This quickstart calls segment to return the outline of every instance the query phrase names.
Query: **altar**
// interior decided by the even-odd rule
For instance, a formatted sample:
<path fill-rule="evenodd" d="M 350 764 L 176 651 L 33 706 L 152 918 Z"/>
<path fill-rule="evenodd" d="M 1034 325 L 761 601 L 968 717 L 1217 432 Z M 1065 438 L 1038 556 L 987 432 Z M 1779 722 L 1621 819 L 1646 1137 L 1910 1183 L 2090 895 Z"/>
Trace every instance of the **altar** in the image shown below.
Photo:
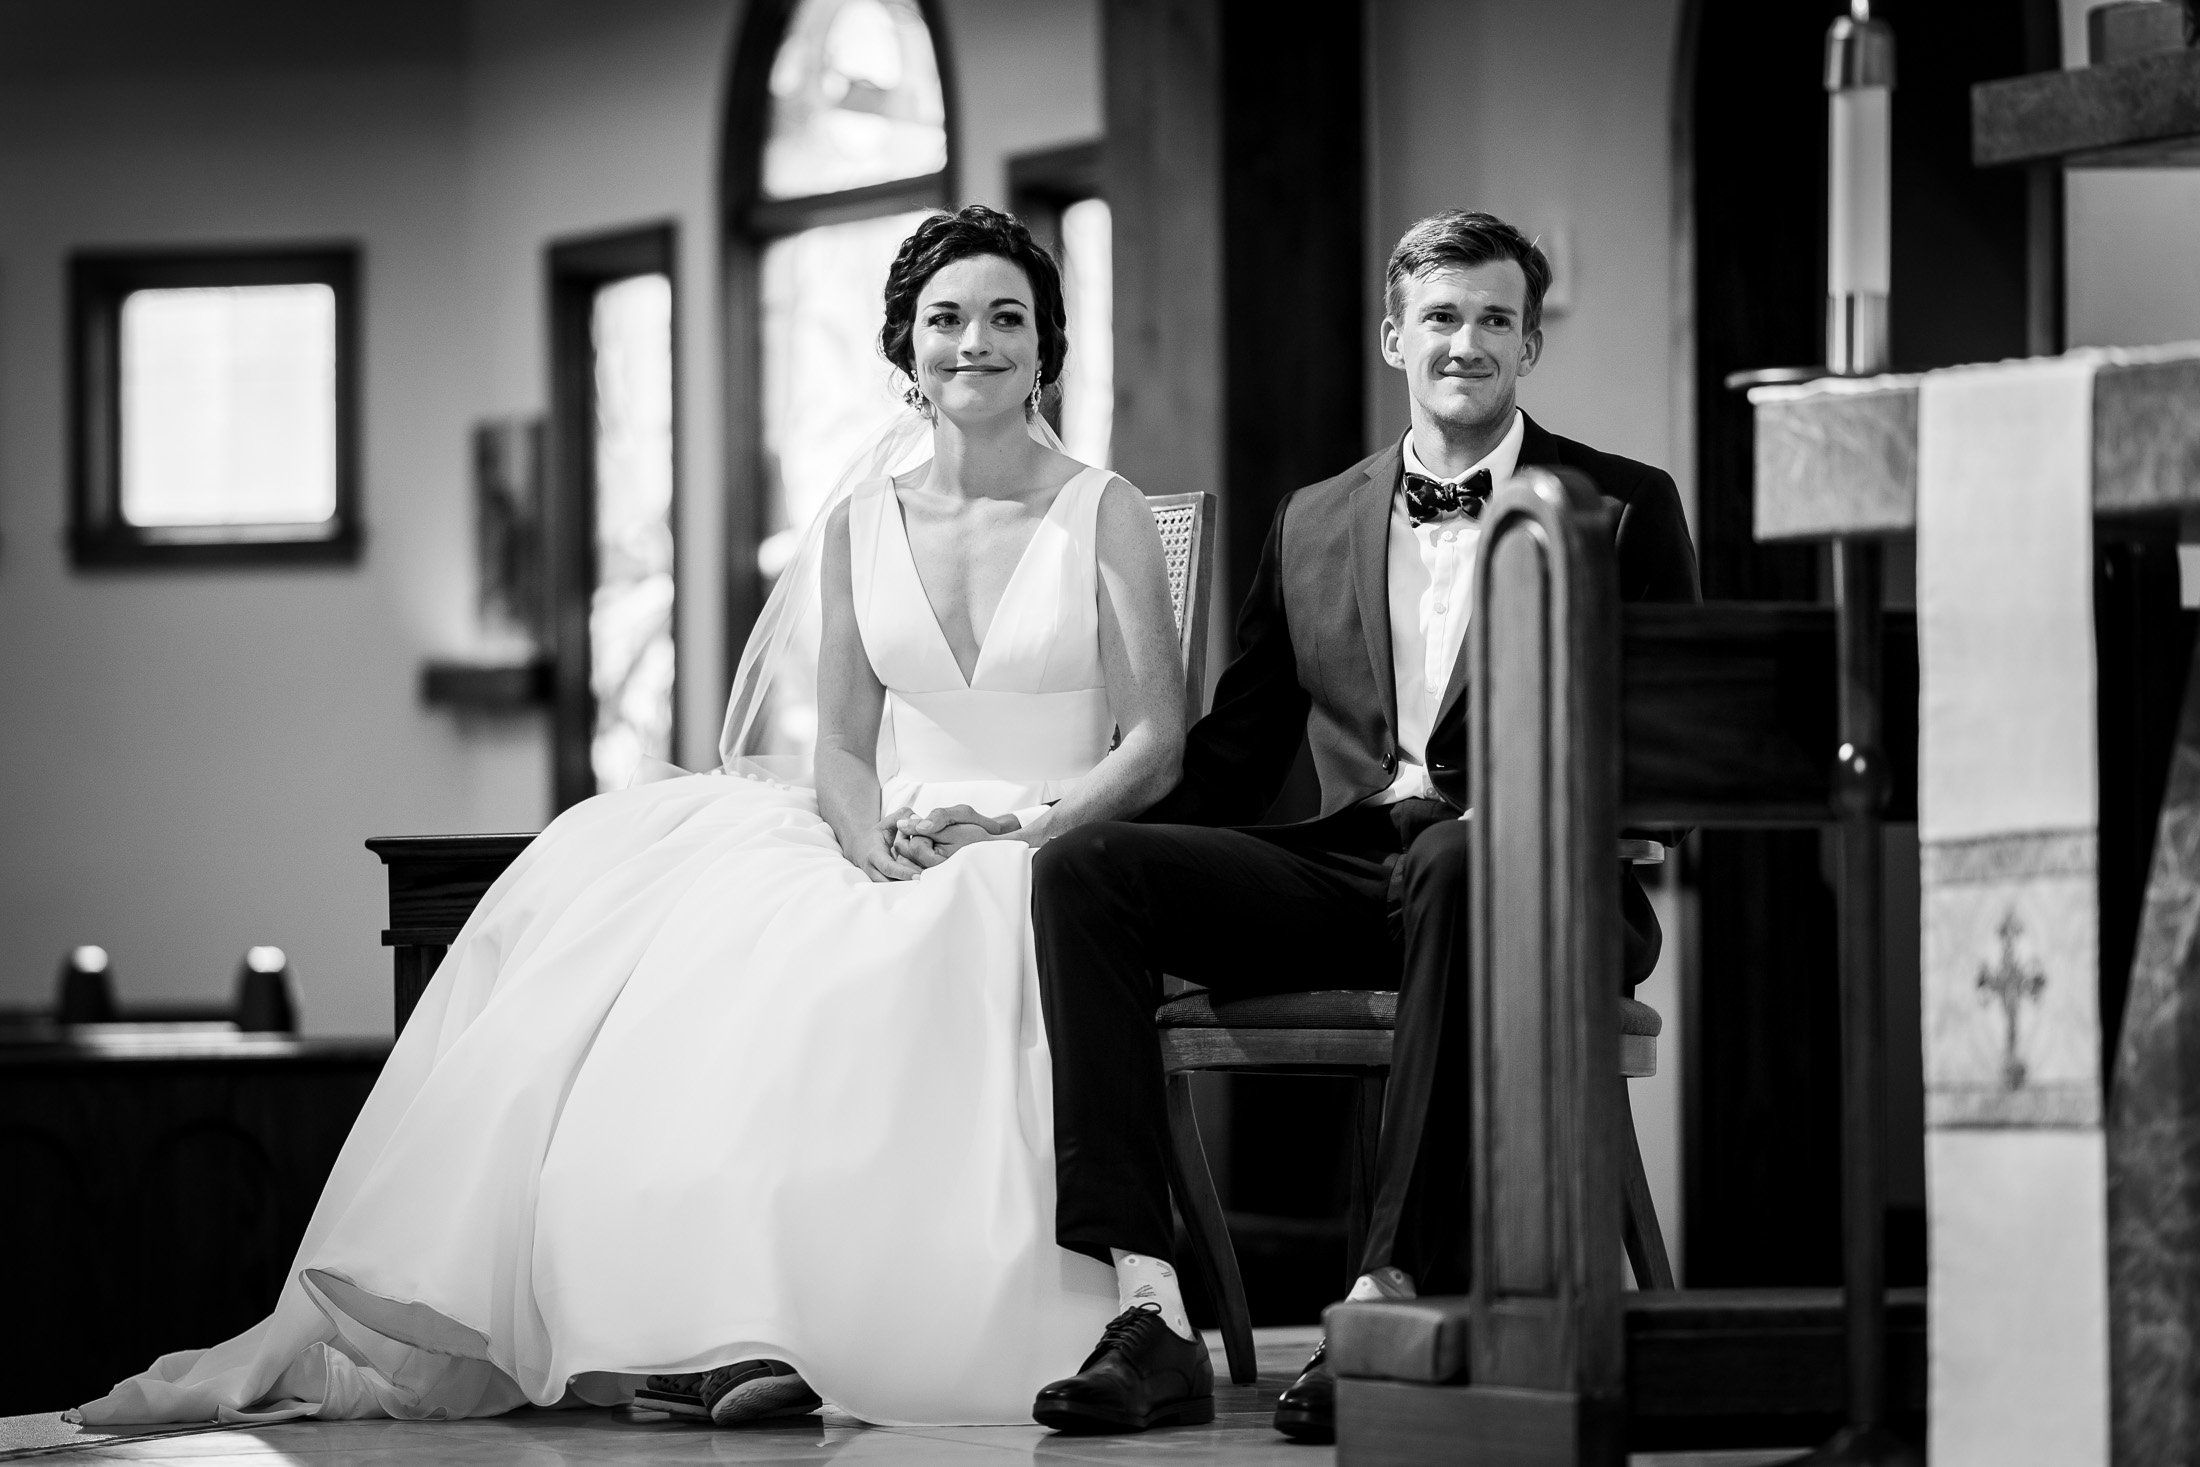
<path fill-rule="evenodd" d="M 2162 654 L 2176 637 L 2174 591 L 2131 572 L 2200 520 L 2200 344 L 2132 351 L 2084 350 L 2031 361 L 1756 389 L 1759 535 L 1863 543 L 1912 536 L 1918 541 L 1924 962 L 1935 1460 L 1990 1461 L 2056 1444 L 2044 1461 L 2108 1461 L 2140 1461 L 2189 1461 L 2200 1400 L 2200 1112 L 2192 1065 L 2200 1027 L 2192 895 L 2200 880 L 2200 683 Z M 2173 702 L 2184 690 L 2167 768 L 2132 728 L 2132 701 Z M 2110 793 L 2150 774 L 2162 784 L 2151 829 L 2108 808 Z M 2112 855 L 2152 846 L 2143 884 L 2111 878 Z M 2147 687 L 2097 660 L 2131 656 L 2135 621 Z M 2095 540 L 2128 553 L 2103 557 L 2108 585 L 2096 586 Z"/>

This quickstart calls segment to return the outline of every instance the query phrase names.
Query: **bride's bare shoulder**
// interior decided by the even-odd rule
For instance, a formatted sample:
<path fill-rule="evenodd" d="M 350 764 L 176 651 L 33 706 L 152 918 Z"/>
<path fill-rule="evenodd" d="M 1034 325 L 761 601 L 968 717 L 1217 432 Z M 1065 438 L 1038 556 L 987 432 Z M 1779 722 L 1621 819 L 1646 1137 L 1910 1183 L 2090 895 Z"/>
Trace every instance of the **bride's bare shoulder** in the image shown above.
<path fill-rule="evenodd" d="M 1081 460 L 1061 450 L 1048 447 L 1046 451 L 1045 470 L 1039 481 L 1052 486 L 1066 487 L 1080 475 L 1095 468 L 1100 468 L 1105 477 L 1103 482 L 1107 492 L 1114 493 L 1121 489 L 1129 489 L 1133 494 L 1137 492 L 1120 473 Z"/>

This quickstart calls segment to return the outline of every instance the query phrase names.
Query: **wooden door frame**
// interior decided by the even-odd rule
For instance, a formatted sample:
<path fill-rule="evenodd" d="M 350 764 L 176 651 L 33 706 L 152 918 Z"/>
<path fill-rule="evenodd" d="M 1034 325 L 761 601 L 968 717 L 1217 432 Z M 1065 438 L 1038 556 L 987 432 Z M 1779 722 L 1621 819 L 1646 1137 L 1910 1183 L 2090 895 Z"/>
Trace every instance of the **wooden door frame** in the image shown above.
<path fill-rule="evenodd" d="M 679 578 L 680 438 L 677 227 L 668 221 L 551 242 L 546 251 L 549 345 L 548 499 L 546 522 L 551 611 L 550 641 L 553 660 L 551 702 L 553 815 L 597 792 L 591 755 L 596 709 L 591 685 L 592 651 L 589 620 L 597 576 L 595 541 L 595 401 L 592 314 L 595 295 L 605 284 L 639 275 L 663 273 L 672 283 L 673 494 L 670 514 L 674 529 L 676 586 Z M 674 707 L 679 707 L 678 684 L 683 672 L 675 661 Z"/>

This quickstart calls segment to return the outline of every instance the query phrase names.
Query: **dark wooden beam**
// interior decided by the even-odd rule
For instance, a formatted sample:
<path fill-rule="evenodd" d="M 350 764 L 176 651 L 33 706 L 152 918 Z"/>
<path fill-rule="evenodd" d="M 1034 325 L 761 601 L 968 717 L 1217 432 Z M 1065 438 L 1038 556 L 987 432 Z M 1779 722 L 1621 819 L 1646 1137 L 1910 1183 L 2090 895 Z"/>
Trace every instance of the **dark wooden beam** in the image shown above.
<path fill-rule="evenodd" d="M 1297 8 L 1289 24 L 1278 24 L 1273 0 L 1227 0 L 1223 8 L 1222 120 L 1225 434 L 1225 570 L 1233 608 L 1248 592 L 1276 506 L 1290 490 L 1337 474 L 1365 455 L 1363 363 L 1376 324 L 1367 318 L 1364 251 L 1361 4 L 1335 3 Z"/>
<path fill-rule="evenodd" d="M 1843 1419 L 1843 1292 L 1835 1289 L 1694 1289 L 1623 1294 L 1625 1449 L 1632 1452 L 1794 1446 L 1818 1442 Z M 1331 1354 L 1339 1373 L 1340 1433 L 1350 1439 L 1355 1467 L 1448 1460 L 1494 1411 L 1468 1385 L 1455 1338 L 1471 1309 L 1466 1299 L 1426 1299 L 1404 1321 L 1348 1317 L 1363 1306 L 1340 1306 L 1330 1318 Z M 1927 1401 L 1926 1302 L 1923 1288 L 1888 1290 L 1888 1403 L 1893 1417 L 1913 1427 L 1923 1416 Z M 1527 1395 L 1511 1403 L 1558 1462 L 1582 1458 L 1584 1416 L 1553 1410 L 1550 1399 Z"/>
<path fill-rule="evenodd" d="M 1981 167 L 2053 161 L 2092 167 L 2200 166 L 2200 49 L 2189 49 L 2077 69 L 2047 72 L 1978 84 L 1973 90 L 1973 160 Z"/>
<path fill-rule="evenodd" d="M 1842 1420 L 1845 1342 L 1843 1291 L 1831 1289 L 1691 1290 L 1630 1294 L 1624 1301 L 1628 1446 L 1634 1451 L 1814 1443 Z M 1896 1419 L 1922 1416 L 1926 1403 L 1925 1297 L 1922 1288 L 1887 1291 L 1888 1349 L 1887 1404 Z"/>
<path fill-rule="evenodd" d="M 1698 607 L 1636 604 L 1621 609 L 1621 807 L 1628 826 L 1763 828 L 1829 825 L 1835 821 L 1831 768 L 1838 744 L 1835 615 L 1832 608 L 1785 603 L 1726 603 Z M 1916 819 L 1917 646 L 1914 613 L 1887 614 L 1882 649 L 1890 802 L 1884 818 L 1901 821 Z"/>
<path fill-rule="evenodd" d="M 1114 467 L 1149 494 L 1222 490 L 1224 473 L 1222 413 L 1222 291 L 1221 0 L 1107 0 L 1102 9 L 1105 122 L 1102 176 L 1113 219 L 1115 370 Z"/>

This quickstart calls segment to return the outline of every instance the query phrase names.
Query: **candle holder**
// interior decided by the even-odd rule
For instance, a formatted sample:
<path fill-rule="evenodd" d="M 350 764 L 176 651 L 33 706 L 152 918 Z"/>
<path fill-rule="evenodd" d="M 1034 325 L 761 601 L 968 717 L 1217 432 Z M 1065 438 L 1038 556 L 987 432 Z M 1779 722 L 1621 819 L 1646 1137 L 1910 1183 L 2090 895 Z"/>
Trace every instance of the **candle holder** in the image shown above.
<path fill-rule="evenodd" d="M 1793 1461 L 1813 1467 L 1922 1467 L 1922 1454 L 1887 1429 L 1887 1357 L 1884 1134 L 1885 1035 L 1881 962 L 1882 826 L 1886 787 L 1881 741 L 1881 556 L 1876 543 L 1850 538 L 1833 544 L 1838 637 L 1840 744 L 1832 780 L 1839 832 L 1841 887 L 1839 950 L 1841 1019 L 1843 1244 L 1848 1423 L 1821 1447 Z M 1824 84 L 1828 93 L 1829 185 L 1826 361 L 1831 375 L 1856 376 L 1884 371 L 1888 362 L 1888 306 L 1891 248 L 1891 96 L 1895 81 L 1895 41 L 1891 27 L 1870 17 L 1869 0 L 1851 0 L 1851 15 L 1834 20 L 1827 33 Z"/>

